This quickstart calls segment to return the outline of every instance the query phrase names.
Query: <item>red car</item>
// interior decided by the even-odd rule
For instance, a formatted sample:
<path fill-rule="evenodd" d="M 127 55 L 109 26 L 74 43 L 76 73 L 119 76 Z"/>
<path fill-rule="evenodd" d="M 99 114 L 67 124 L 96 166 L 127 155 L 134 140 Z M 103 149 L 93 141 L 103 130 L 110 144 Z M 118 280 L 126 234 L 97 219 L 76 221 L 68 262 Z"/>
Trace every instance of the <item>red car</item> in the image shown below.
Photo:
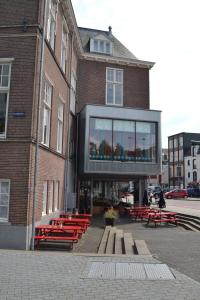
<path fill-rule="evenodd" d="M 175 189 L 171 191 L 165 193 L 165 197 L 168 199 L 177 198 L 187 198 L 188 196 L 187 190 L 185 189 Z"/>

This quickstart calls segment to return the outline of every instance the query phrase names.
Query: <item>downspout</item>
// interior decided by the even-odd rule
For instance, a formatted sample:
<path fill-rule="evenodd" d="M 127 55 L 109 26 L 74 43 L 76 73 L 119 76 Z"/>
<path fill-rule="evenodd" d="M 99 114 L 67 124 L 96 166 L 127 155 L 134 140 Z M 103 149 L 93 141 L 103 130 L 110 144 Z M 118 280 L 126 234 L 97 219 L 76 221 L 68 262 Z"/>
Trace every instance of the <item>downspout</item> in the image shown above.
<path fill-rule="evenodd" d="M 35 225 L 35 212 L 37 196 L 37 186 L 38 180 L 37 182 L 38 173 L 39 153 L 39 146 L 40 126 L 41 108 L 42 88 L 43 73 L 44 61 L 44 52 L 45 38 L 46 26 L 47 0 L 44 0 L 44 13 L 43 24 L 43 28 L 41 31 L 42 38 L 41 43 L 41 47 L 40 66 L 39 83 L 39 87 L 37 111 L 37 118 L 36 135 L 35 156 L 34 172 L 33 187 L 33 193 L 32 214 L 32 224 L 31 245 L 31 250 L 34 250 L 34 245 Z"/>
<path fill-rule="evenodd" d="M 71 78 L 72 66 L 73 48 L 74 35 L 72 31 L 71 38 L 71 42 L 70 55 L 69 74 L 70 89 L 69 92 L 69 98 L 67 111 L 68 115 L 67 134 L 67 144 L 65 165 L 65 170 L 64 189 L 64 211 L 67 212 L 67 203 L 68 193 L 68 189 L 69 181 L 68 183 L 69 167 L 69 145 L 70 139 L 69 141 L 70 135 L 70 110 L 71 92 Z"/>

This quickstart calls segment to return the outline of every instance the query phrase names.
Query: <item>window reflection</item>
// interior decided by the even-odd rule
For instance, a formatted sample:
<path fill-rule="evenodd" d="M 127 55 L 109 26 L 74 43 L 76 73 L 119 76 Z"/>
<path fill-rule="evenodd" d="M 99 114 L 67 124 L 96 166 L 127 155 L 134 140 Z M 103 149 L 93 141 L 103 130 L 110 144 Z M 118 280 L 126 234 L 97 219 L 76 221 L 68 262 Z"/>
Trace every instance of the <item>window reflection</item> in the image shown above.
<path fill-rule="evenodd" d="M 120 120 L 115 120 L 95 118 L 90 118 L 90 133 L 89 156 L 91 160 L 104 160 L 125 161 L 152 162 L 156 162 L 156 123 L 151 122 L 140 122 Z"/>

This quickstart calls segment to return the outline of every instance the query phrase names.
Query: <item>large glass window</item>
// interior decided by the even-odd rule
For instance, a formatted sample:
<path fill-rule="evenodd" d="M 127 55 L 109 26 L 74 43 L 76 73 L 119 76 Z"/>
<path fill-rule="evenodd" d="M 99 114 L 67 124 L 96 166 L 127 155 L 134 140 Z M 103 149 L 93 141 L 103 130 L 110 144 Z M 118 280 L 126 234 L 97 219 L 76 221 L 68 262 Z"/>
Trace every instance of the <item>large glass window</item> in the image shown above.
<path fill-rule="evenodd" d="M 7 180 L 0 179 L 0 220 L 5 221 L 9 220 L 8 219 L 9 206 L 10 188 L 10 182 L 11 181 Z"/>
<path fill-rule="evenodd" d="M 131 161 L 156 162 L 156 124 L 154 123 L 117 120 L 102 119 L 96 118 L 90 118 L 90 124 L 89 151 L 90 159 L 95 160 L 104 160 L 127 161 Z"/>
<path fill-rule="evenodd" d="M 123 103 L 123 70 L 117 69 L 107 68 L 106 71 L 106 104 L 117 105 L 122 105 Z"/>
<path fill-rule="evenodd" d="M 49 3 L 49 8 L 47 24 L 47 40 L 48 40 L 50 45 L 52 49 L 54 49 L 55 43 L 55 38 L 56 22 L 56 18 L 57 4 L 55 0 L 50 0 Z"/>
<path fill-rule="evenodd" d="M 156 160 L 156 127 L 155 123 L 141 122 L 136 122 L 136 147 L 135 151 L 136 161 L 148 161 L 155 162 Z"/>
<path fill-rule="evenodd" d="M 42 215 L 46 215 L 47 213 L 47 203 L 48 193 L 47 195 L 48 191 L 48 188 L 47 181 L 44 181 L 43 184 L 43 192 L 42 207 Z"/>
<path fill-rule="evenodd" d="M 71 83 L 70 98 L 70 110 L 75 116 L 76 106 L 76 78 L 73 72 L 71 74 Z"/>
<path fill-rule="evenodd" d="M 6 64 L 0 64 L 0 138 L 5 138 L 6 132 L 7 117 L 8 103 L 9 88 L 10 82 L 10 66 L 12 65 L 4 63 Z"/>
<path fill-rule="evenodd" d="M 44 145 L 49 146 L 50 136 L 50 131 L 51 113 L 51 105 L 52 91 L 52 87 L 49 83 L 45 81 L 44 94 L 44 98 L 43 103 L 44 101 L 43 121 L 43 127 L 42 142 Z"/>
<path fill-rule="evenodd" d="M 114 120 L 113 123 L 113 159 L 122 161 L 127 160 L 134 160 L 135 153 L 134 148 L 135 150 L 135 122 L 131 121 L 126 121 Z"/>
<path fill-rule="evenodd" d="M 63 124 L 64 108 L 64 104 L 60 101 L 59 100 L 58 107 L 58 115 L 57 132 L 57 151 L 60 153 L 62 153 L 63 141 Z"/>
<path fill-rule="evenodd" d="M 90 151 L 89 149 L 90 155 L 90 159 L 105 160 L 111 160 L 112 158 L 112 120 L 104 119 L 99 119 L 91 118 L 90 121 Z"/>
<path fill-rule="evenodd" d="M 67 52 L 67 43 L 68 35 L 66 30 L 64 26 L 63 25 L 62 35 L 61 50 L 61 67 L 64 72 L 65 74 L 66 72 L 66 68 Z"/>

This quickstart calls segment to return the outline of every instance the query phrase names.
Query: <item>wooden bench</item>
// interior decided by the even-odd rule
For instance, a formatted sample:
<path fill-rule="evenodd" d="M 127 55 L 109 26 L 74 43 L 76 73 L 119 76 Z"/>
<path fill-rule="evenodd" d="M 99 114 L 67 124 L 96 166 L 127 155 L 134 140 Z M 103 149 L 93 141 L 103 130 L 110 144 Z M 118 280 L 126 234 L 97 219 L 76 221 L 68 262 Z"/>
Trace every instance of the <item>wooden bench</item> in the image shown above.
<path fill-rule="evenodd" d="M 124 248 L 125 254 L 129 255 L 133 255 L 134 254 L 133 249 L 133 240 L 132 233 L 128 232 L 126 233 L 124 233 Z"/>
<path fill-rule="evenodd" d="M 78 241 L 78 235 L 76 236 L 55 236 L 41 235 L 43 236 L 38 235 L 40 236 L 35 236 L 34 238 L 37 242 L 37 249 L 39 249 L 40 241 L 59 241 L 64 242 L 66 241 L 70 243 L 70 247 L 72 250 L 73 246 L 73 243 L 77 243 Z"/>
<path fill-rule="evenodd" d="M 147 246 L 145 241 L 143 240 L 135 240 L 134 243 L 134 249 L 136 253 L 136 254 L 141 255 L 151 255 L 151 254 Z"/>

